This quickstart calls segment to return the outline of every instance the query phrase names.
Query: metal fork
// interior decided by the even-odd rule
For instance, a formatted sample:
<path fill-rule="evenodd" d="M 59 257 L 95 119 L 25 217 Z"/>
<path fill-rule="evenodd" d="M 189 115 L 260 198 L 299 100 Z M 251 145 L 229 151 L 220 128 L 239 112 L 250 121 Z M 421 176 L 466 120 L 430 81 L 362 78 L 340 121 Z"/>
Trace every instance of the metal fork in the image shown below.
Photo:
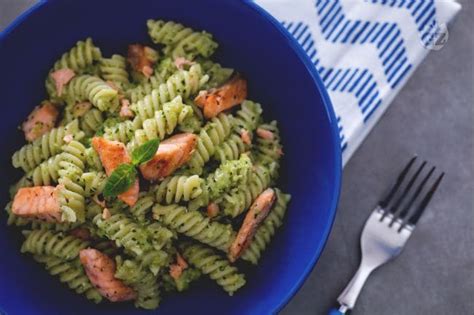
<path fill-rule="evenodd" d="M 387 195 L 376 207 L 368 218 L 361 235 L 361 247 L 362 257 L 360 265 L 352 279 L 337 299 L 340 305 L 339 309 L 332 309 L 328 314 L 337 315 L 345 314 L 352 310 L 359 295 L 367 279 L 372 271 L 399 255 L 412 233 L 418 221 L 432 198 L 444 176 L 444 172 L 440 174 L 428 190 L 419 204 L 415 207 L 415 202 L 423 191 L 430 178 L 436 170 L 433 166 L 419 183 L 413 193 L 413 187 L 427 165 L 426 161 L 422 162 L 403 189 L 402 185 L 410 170 L 417 159 L 416 155 L 408 163 L 398 176 L 397 180 Z M 408 216 L 413 207 L 412 214 Z"/>

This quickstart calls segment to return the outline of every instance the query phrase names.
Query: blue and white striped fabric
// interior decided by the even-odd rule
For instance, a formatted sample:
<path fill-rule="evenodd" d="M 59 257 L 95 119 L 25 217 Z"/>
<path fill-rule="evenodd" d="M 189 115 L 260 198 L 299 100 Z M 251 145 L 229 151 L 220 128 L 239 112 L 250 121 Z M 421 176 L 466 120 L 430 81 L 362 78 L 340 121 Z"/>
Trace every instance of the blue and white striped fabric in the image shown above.
<path fill-rule="evenodd" d="M 417 67 L 431 50 L 438 50 L 446 43 L 448 35 L 446 26 L 456 15 L 462 6 L 452 0 L 256 0 L 257 3 L 268 11 L 281 22 L 303 47 L 318 71 L 329 92 L 338 120 L 343 154 L 343 163 L 346 163 L 390 104 L 394 97 L 407 81 Z"/>

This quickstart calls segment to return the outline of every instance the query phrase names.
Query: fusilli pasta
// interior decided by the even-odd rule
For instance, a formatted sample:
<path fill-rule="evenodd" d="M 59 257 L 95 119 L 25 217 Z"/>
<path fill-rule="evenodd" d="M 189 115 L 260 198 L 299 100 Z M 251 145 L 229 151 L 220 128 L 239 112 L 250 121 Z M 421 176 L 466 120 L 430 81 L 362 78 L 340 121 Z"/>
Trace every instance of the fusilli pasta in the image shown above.
<path fill-rule="evenodd" d="M 118 92 L 103 80 L 98 77 L 90 75 L 81 75 L 73 78 L 67 85 L 64 92 L 66 99 L 71 102 L 89 101 L 102 112 L 107 111 L 112 112 L 116 110 L 119 104 L 119 99 Z"/>
<path fill-rule="evenodd" d="M 72 260 L 77 258 L 80 250 L 89 246 L 89 243 L 70 235 L 66 235 L 61 232 L 55 233 L 49 230 L 40 229 L 29 232 L 22 246 L 21 251 L 23 253 L 27 252 L 36 255 L 41 255 L 54 256 L 64 260 Z"/>
<path fill-rule="evenodd" d="M 191 59 L 198 55 L 205 57 L 210 57 L 218 47 L 217 43 L 213 41 L 211 34 L 204 32 L 194 32 L 191 28 L 187 28 L 181 24 L 170 21 L 166 22 L 161 20 L 156 21 L 148 20 L 147 24 L 150 37 L 155 44 L 166 44 L 165 54 L 172 56 L 173 58 L 184 57 Z"/>
<path fill-rule="evenodd" d="M 127 70 L 127 64 L 126 59 L 122 56 L 116 54 L 111 56 L 111 58 L 104 58 L 100 59 L 99 63 L 99 67 L 101 76 L 104 80 L 113 82 L 122 88 L 129 86 L 129 76 Z"/>
<path fill-rule="evenodd" d="M 44 264 L 49 273 L 54 276 L 58 276 L 61 282 L 67 284 L 69 288 L 79 294 L 84 294 L 86 298 L 96 303 L 101 302 L 103 298 L 98 291 L 94 288 L 89 279 L 84 272 L 78 260 L 70 261 L 65 261 L 53 256 L 38 255 L 34 255 L 34 259 L 39 262 Z"/>
<path fill-rule="evenodd" d="M 172 229 L 180 233 L 225 252 L 228 248 L 235 237 L 235 233 L 230 225 L 226 225 L 218 222 L 212 221 L 208 218 L 203 216 L 199 211 L 188 211 L 185 207 L 177 205 L 171 205 L 165 206 L 157 204 L 153 208 L 153 215 L 155 219 Z"/>
<path fill-rule="evenodd" d="M 211 249 L 202 245 L 196 244 L 183 244 L 182 248 L 185 259 L 198 268 L 202 273 L 207 275 L 225 290 L 231 296 L 246 283 L 245 277 L 243 274 L 239 273 L 236 267 L 230 265 L 229 261 L 222 257 Z"/>
<path fill-rule="evenodd" d="M 79 140 L 85 135 L 79 129 L 79 124 L 77 120 L 75 120 L 63 127 L 55 128 L 29 144 L 24 145 L 21 149 L 15 152 L 12 157 L 12 163 L 15 168 L 21 168 L 26 172 L 31 170 L 50 157 L 61 152 L 62 148 L 65 143 L 64 139 L 66 135 L 70 135 L 74 137 L 74 139 Z"/>
<path fill-rule="evenodd" d="M 187 176 L 170 176 L 164 179 L 160 184 L 156 185 L 153 189 L 155 192 L 156 201 L 159 203 L 164 204 L 178 203 L 182 201 L 189 201 L 198 197 L 203 193 L 203 186 L 205 181 L 197 175 Z"/>

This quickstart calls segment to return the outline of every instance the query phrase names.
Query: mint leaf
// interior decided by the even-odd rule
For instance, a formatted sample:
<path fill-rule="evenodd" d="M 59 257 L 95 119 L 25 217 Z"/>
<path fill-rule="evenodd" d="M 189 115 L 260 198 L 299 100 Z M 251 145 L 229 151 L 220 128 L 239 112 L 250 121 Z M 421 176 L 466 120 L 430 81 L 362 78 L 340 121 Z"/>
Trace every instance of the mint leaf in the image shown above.
<path fill-rule="evenodd" d="M 158 139 L 153 139 L 146 142 L 145 143 L 134 150 L 133 151 L 131 155 L 132 157 L 132 161 L 133 165 L 137 166 L 146 162 L 152 159 L 157 151 L 159 146 L 160 140 Z"/>
<path fill-rule="evenodd" d="M 130 164 L 122 164 L 118 166 L 108 178 L 103 191 L 103 195 L 106 197 L 111 197 L 116 196 L 128 190 L 132 186 L 136 179 L 136 170 L 134 166 Z"/>

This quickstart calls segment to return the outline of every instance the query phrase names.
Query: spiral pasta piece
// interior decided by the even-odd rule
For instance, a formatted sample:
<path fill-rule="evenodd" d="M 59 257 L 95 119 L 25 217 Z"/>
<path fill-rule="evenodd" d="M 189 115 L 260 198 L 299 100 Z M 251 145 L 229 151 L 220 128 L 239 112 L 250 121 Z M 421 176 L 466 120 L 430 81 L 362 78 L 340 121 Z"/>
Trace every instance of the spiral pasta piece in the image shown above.
<path fill-rule="evenodd" d="M 212 39 L 212 35 L 206 32 L 194 32 L 191 28 L 187 28 L 181 24 L 170 21 L 166 22 L 161 20 L 148 20 L 147 23 L 149 35 L 152 40 L 155 44 L 166 44 L 165 53 L 175 58 L 180 57 L 185 57 L 189 59 L 192 59 L 198 55 L 205 57 L 210 57 L 218 47 L 218 44 Z"/>
<path fill-rule="evenodd" d="M 261 120 L 261 115 L 263 111 L 261 105 L 257 103 L 247 100 L 246 100 L 241 104 L 241 108 L 236 112 L 235 117 L 235 124 L 236 128 L 239 133 L 241 129 L 245 129 L 251 132 L 256 129 Z"/>
<path fill-rule="evenodd" d="M 94 148 L 90 147 L 85 149 L 85 156 L 86 168 L 89 169 L 96 171 L 102 171 L 103 167 L 98 154 L 95 150 Z"/>
<path fill-rule="evenodd" d="M 225 215 L 235 218 L 249 208 L 252 203 L 257 197 L 261 193 L 271 184 L 271 177 L 270 170 L 266 167 L 258 164 L 254 166 L 254 170 L 250 175 L 246 184 L 223 195 L 219 202 L 219 207 Z"/>
<path fill-rule="evenodd" d="M 135 301 L 135 306 L 146 309 L 154 309 L 158 307 L 161 300 L 159 286 L 156 276 L 142 267 L 139 262 L 132 260 L 123 260 L 119 257 L 116 259 L 117 263 L 117 270 L 115 276 L 116 278 L 121 280 L 126 284 L 131 286 L 137 293 L 137 298 Z"/>
<path fill-rule="evenodd" d="M 58 172 L 59 176 L 58 182 L 62 187 L 59 194 L 59 200 L 62 213 L 62 220 L 66 222 L 84 222 L 85 218 L 85 193 L 81 177 L 82 177 L 85 167 L 85 154 L 86 148 L 79 141 L 72 141 L 64 146 L 64 151 L 61 155 L 60 168 Z"/>
<path fill-rule="evenodd" d="M 256 128 L 261 119 L 262 108 L 260 104 L 245 100 L 242 104 L 240 109 L 235 114 L 233 122 L 234 127 L 231 136 L 216 148 L 214 158 L 219 161 L 224 162 L 228 160 L 234 160 L 239 158 L 242 153 L 249 151 L 250 147 L 250 143 L 245 143 L 240 134 L 245 130 L 250 136 Z"/>
<path fill-rule="evenodd" d="M 141 192 L 138 199 L 134 206 L 130 208 L 130 212 L 133 216 L 138 222 L 142 223 L 146 222 L 146 214 L 151 211 L 151 209 L 155 201 L 155 199 L 152 194 L 149 193 Z"/>
<path fill-rule="evenodd" d="M 89 243 L 70 235 L 66 235 L 61 232 L 55 233 L 49 230 L 40 229 L 31 231 L 27 236 L 21 248 L 21 253 L 30 253 L 36 255 L 41 255 L 54 256 L 64 260 L 72 260 L 78 257 L 80 250 L 89 246 Z"/>
<path fill-rule="evenodd" d="M 165 83 L 168 78 L 177 71 L 175 66 L 170 58 L 164 58 L 159 64 L 152 75 L 145 81 L 134 87 L 128 89 L 126 92 L 127 97 L 131 100 L 132 103 L 136 103 L 147 95 L 151 93 L 153 89 L 157 89 L 161 84 Z M 172 68 L 172 72 L 167 69 Z"/>
<path fill-rule="evenodd" d="M 158 274 L 161 268 L 169 262 L 169 257 L 167 253 L 161 250 L 157 250 L 150 239 L 149 231 L 125 215 L 118 212 L 107 219 L 103 219 L 100 213 L 93 220 L 94 224 L 98 227 L 100 236 L 105 237 L 115 242 L 118 247 L 122 247 L 128 252 L 139 260 L 141 265 L 148 268 L 154 275 Z"/>
<path fill-rule="evenodd" d="M 92 135 L 99 130 L 102 126 L 104 122 L 104 118 L 103 117 L 102 112 L 95 108 L 90 109 L 87 113 L 85 113 L 83 117 L 80 118 L 80 124 L 81 130 L 82 130 L 88 135 Z"/>
<path fill-rule="evenodd" d="M 90 75 L 81 75 L 73 78 L 67 85 L 64 92 L 66 99 L 71 102 L 89 101 L 102 112 L 107 111 L 113 112 L 118 108 L 119 102 L 118 92 L 104 81 L 98 77 Z"/>
<path fill-rule="evenodd" d="M 99 67 L 101 76 L 105 81 L 109 81 L 113 82 L 122 88 L 128 86 L 129 82 L 129 76 L 127 70 L 127 64 L 126 60 L 123 56 L 115 54 L 110 58 L 104 58 L 100 59 L 99 63 Z"/>
<path fill-rule="evenodd" d="M 208 60 L 201 63 L 203 70 L 209 77 L 208 81 L 202 89 L 208 90 L 217 87 L 223 84 L 231 77 L 234 72 L 234 69 L 222 67 L 220 64 Z"/>
<path fill-rule="evenodd" d="M 189 201 L 196 198 L 200 196 L 203 192 L 204 179 L 197 175 L 187 176 L 170 176 L 165 178 L 161 183 L 157 185 L 152 188 L 155 192 L 155 198 L 158 203 L 165 204 L 178 203 L 182 201 Z"/>
<path fill-rule="evenodd" d="M 91 38 L 88 38 L 84 41 L 78 41 L 75 46 L 61 56 L 61 57 L 54 65 L 50 72 L 51 73 L 60 69 L 67 68 L 73 70 L 76 74 L 91 73 L 91 75 L 94 71 L 93 67 L 94 63 L 102 58 L 102 55 L 100 49 L 94 45 Z M 44 85 L 52 101 L 59 102 L 64 98 L 58 96 L 57 93 L 55 83 L 51 76 L 49 74 Z"/>
<path fill-rule="evenodd" d="M 146 120 L 143 123 L 143 129 L 135 130 L 134 145 L 140 145 L 150 140 L 157 138 L 161 140 L 172 133 L 173 133 L 178 124 L 183 123 L 187 117 L 193 114 L 193 110 L 192 107 L 183 104 L 181 96 L 178 96 L 170 102 L 165 103 L 162 110 L 156 111 L 154 117 Z"/>
<path fill-rule="evenodd" d="M 215 221 L 210 221 L 210 219 L 204 216 L 198 211 L 188 211 L 185 207 L 173 204 L 167 206 L 156 204 L 153 208 L 153 217 L 160 222 L 172 229 L 180 233 L 225 252 L 228 248 L 235 237 L 235 233 L 230 225 L 226 225 Z"/>
<path fill-rule="evenodd" d="M 240 155 L 250 149 L 250 145 L 246 144 L 242 139 L 240 135 L 233 133 L 229 138 L 216 148 L 216 152 L 215 152 L 214 156 L 217 161 L 224 162 L 231 160 L 235 160 L 239 158 Z"/>
<path fill-rule="evenodd" d="M 134 136 L 134 131 L 135 129 L 133 125 L 132 121 L 128 120 L 121 122 L 115 124 L 111 126 L 106 127 L 104 131 L 104 137 L 108 140 L 112 140 L 119 141 L 123 143 L 128 143 Z"/>
<path fill-rule="evenodd" d="M 248 248 L 243 252 L 242 258 L 256 265 L 261 257 L 261 253 L 265 250 L 275 233 L 276 229 L 282 225 L 284 216 L 289 202 L 292 196 L 283 193 L 279 190 L 275 188 L 277 195 L 277 199 L 276 204 L 262 224 L 257 230 L 253 239 Z"/>
<path fill-rule="evenodd" d="M 224 142 L 230 134 L 233 124 L 233 116 L 225 114 L 220 114 L 216 117 L 215 117 L 203 127 L 199 134 L 199 138 L 196 146 L 196 150 L 188 164 L 189 167 L 194 174 L 202 174 L 203 167 L 215 153 L 218 146 Z"/>
<path fill-rule="evenodd" d="M 103 298 L 89 280 L 78 260 L 70 261 L 65 261 L 53 256 L 39 255 L 35 255 L 33 259 L 45 265 L 46 271 L 47 269 L 52 276 L 58 276 L 60 282 L 64 283 L 72 290 L 79 294 L 84 294 L 85 297 L 97 304 L 102 301 Z"/>
<path fill-rule="evenodd" d="M 142 81 L 136 86 L 127 90 L 126 93 L 133 104 L 144 98 L 148 94 L 150 94 L 153 89 L 157 89 L 162 84 L 166 82 L 170 76 L 177 72 L 178 70 L 172 59 L 168 57 L 166 58 L 162 58 L 158 64 L 155 68 L 153 73 L 148 79 Z"/>
<path fill-rule="evenodd" d="M 115 214 L 106 220 L 102 219 L 101 215 L 96 216 L 93 220 L 94 224 L 98 227 L 102 234 L 109 239 L 115 241 L 116 245 L 120 247 L 123 247 L 138 256 L 152 249 L 151 245 L 147 239 L 147 234 L 142 227 L 141 227 L 135 222 L 122 214 Z"/>
<path fill-rule="evenodd" d="M 155 250 L 168 249 L 172 246 L 172 239 L 176 239 L 176 234 L 167 228 L 163 226 L 158 222 L 154 222 L 145 226 L 145 228 L 150 236 L 151 241 L 152 245 Z"/>
<path fill-rule="evenodd" d="M 253 166 L 252 162 L 248 154 L 242 154 L 238 160 L 231 160 L 221 163 L 217 169 L 207 177 L 202 194 L 197 198 L 189 202 L 188 207 L 189 210 L 196 210 L 204 206 L 206 206 L 212 201 L 219 200 L 223 194 L 233 189 L 238 189 L 242 186 L 247 183 L 249 177 Z"/>
<path fill-rule="evenodd" d="M 260 129 L 271 132 L 273 134 L 273 138 L 266 139 L 261 137 L 257 137 L 256 150 L 256 160 L 260 163 L 270 168 L 271 172 L 272 178 L 276 178 L 278 175 L 279 161 L 281 157 L 282 153 L 282 145 L 281 147 L 279 132 L 276 121 L 274 121 L 269 124 L 263 124 L 258 127 Z"/>
<path fill-rule="evenodd" d="M 246 283 L 244 274 L 238 272 L 238 269 L 230 264 L 228 260 L 222 257 L 210 248 L 199 244 L 183 244 L 182 249 L 184 258 L 192 265 L 199 269 L 202 273 L 207 275 L 226 291 L 231 296 Z"/>
<path fill-rule="evenodd" d="M 87 197 L 91 197 L 95 195 L 101 194 L 105 186 L 107 177 L 105 173 L 100 171 L 92 171 L 88 172 L 84 172 L 81 176 L 81 179 L 84 185 L 84 196 Z"/>
<path fill-rule="evenodd" d="M 100 60 L 102 56 L 101 52 L 99 48 L 95 46 L 91 38 L 88 38 L 84 41 L 78 41 L 74 47 L 69 51 L 63 54 L 59 60 L 54 64 L 53 69 L 58 70 L 64 68 L 68 68 L 73 70 L 77 73 L 81 73 L 89 67 L 96 61 Z"/>
<path fill-rule="evenodd" d="M 13 154 L 12 159 L 12 163 L 15 168 L 21 168 L 26 172 L 32 170 L 42 162 L 54 155 L 60 153 L 65 142 L 64 138 L 67 134 L 73 136 L 75 140 L 79 140 L 85 135 L 79 129 L 79 122 L 75 120 L 63 127 L 55 128 L 42 136 L 31 143 L 24 146 Z"/>
<path fill-rule="evenodd" d="M 36 167 L 25 175 L 11 188 L 10 192 L 13 197 L 20 188 L 36 186 L 52 186 L 58 182 L 59 175 L 58 172 L 60 168 L 59 163 L 62 157 L 61 153 L 54 156 L 43 162 Z"/>
<path fill-rule="evenodd" d="M 189 70 L 182 70 L 178 71 L 169 77 L 166 83 L 160 84 L 158 88 L 154 89 L 151 93 L 147 95 L 136 103 L 132 104 L 132 109 L 136 114 L 135 125 L 136 129 L 141 127 L 141 123 L 148 119 L 153 117 L 155 112 L 161 110 L 164 103 L 168 102 L 179 96 L 185 99 L 198 92 L 201 86 L 207 81 L 208 77 L 203 75 L 200 64 L 195 65 L 191 66 Z"/>

